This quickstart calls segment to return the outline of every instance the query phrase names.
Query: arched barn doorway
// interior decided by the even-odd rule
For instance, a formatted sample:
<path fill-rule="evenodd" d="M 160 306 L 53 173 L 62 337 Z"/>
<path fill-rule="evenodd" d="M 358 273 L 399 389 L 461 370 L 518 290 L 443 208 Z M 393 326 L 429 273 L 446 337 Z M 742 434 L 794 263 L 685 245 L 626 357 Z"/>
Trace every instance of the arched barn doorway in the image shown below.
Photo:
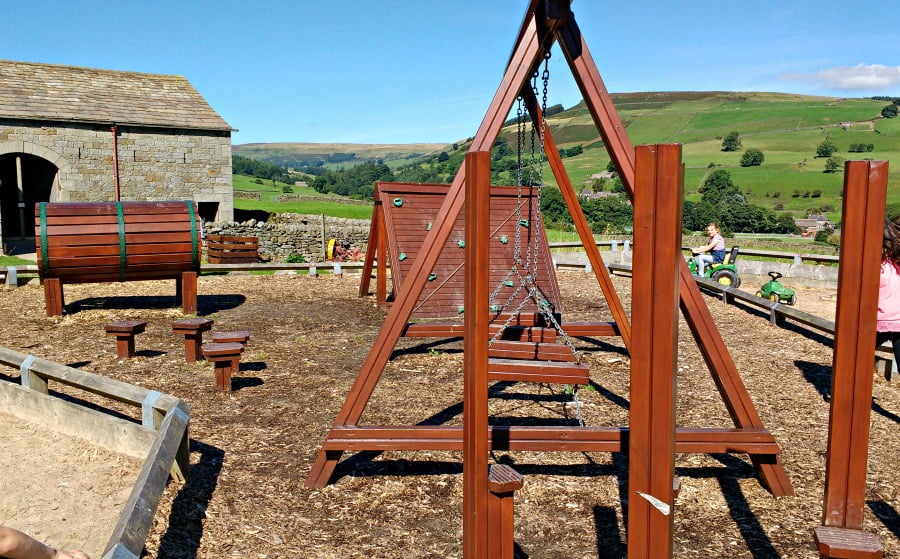
<path fill-rule="evenodd" d="M 0 155 L 0 236 L 5 244 L 16 241 L 34 238 L 34 207 L 36 203 L 49 201 L 58 180 L 58 169 L 56 165 L 38 156 L 24 153 L 10 153 Z"/>

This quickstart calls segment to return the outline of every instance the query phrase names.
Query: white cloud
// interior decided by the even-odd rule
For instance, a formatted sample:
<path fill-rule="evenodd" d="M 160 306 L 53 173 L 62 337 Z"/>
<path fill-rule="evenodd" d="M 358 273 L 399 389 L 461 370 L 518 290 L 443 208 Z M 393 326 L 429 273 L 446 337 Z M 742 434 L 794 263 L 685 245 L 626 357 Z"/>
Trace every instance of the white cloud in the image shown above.
<path fill-rule="evenodd" d="M 861 63 L 855 66 L 839 66 L 820 70 L 814 74 L 802 73 L 784 73 L 778 76 L 780 80 L 813 82 L 821 86 L 836 90 L 883 90 L 900 85 L 900 66 L 888 66 L 880 64 L 865 64 Z"/>

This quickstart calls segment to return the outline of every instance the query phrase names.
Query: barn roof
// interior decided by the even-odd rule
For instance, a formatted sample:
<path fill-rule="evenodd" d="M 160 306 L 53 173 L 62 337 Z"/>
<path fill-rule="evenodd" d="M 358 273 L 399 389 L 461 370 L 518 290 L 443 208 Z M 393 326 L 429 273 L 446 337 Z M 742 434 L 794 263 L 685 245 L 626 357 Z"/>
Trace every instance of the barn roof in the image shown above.
<path fill-rule="evenodd" d="M 33 120 L 77 122 L 225 131 L 231 131 L 231 126 L 215 112 L 194 87 L 183 76 L 140 73 L 57 65 L 0 60 L 0 117 Z"/>

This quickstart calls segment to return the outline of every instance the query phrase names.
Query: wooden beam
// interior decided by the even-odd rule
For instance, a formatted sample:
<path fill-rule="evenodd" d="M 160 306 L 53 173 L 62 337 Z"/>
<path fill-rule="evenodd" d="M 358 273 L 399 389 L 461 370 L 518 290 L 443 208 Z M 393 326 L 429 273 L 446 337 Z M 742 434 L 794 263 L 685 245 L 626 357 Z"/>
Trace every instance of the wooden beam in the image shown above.
<path fill-rule="evenodd" d="M 868 452 L 877 310 L 888 170 L 887 161 L 849 161 L 845 167 L 841 246 L 831 392 L 831 399 L 823 519 L 823 526 L 862 530 L 865 507 L 866 472 Z M 833 557 L 851 556 L 834 553 Z"/>
<path fill-rule="evenodd" d="M 465 321 L 463 419 L 464 436 L 463 463 L 463 554 L 466 559 L 487 558 L 490 527 L 488 521 L 489 492 L 488 487 L 488 336 L 489 320 L 490 208 L 490 151 L 478 152 L 466 153 L 465 236 Z"/>
<path fill-rule="evenodd" d="M 679 265 L 681 309 L 733 421 L 739 428 L 762 428 L 763 424 L 697 286 L 689 270 L 686 262 L 682 260 Z M 573 17 L 556 32 L 557 38 L 610 155 L 618 171 L 629 196 L 634 200 L 634 150 L 577 25 Z M 761 480 L 775 496 L 793 496 L 793 490 L 786 473 L 776 457 L 751 456 Z"/>
<path fill-rule="evenodd" d="M 628 488 L 628 533 L 627 546 L 629 559 L 672 557 L 673 546 L 673 481 L 675 470 L 675 373 L 677 357 L 679 278 L 676 271 L 678 261 L 683 260 L 680 248 L 682 223 L 683 173 L 680 144 L 638 146 L 636 154 L 634 213 L 634 268 L 644 272 L 632 276 L 632 321 L 635 346 L 642 349 L 632 353 L 631 368 L 629 422 L 630 430 Z"/>
<path fill-rule="evenodd" d="M 378 188 L 378 183 L 376 183 L 375 190 L 373 195 L 375 202 L 372 219 L 371 218 L 368 239 L 358 294 L 359 297 L 366 297 L 369 291 L 371 280 L 371 276 L 377 252 L 378 234 L 379 229 L 378 220 L 382 219 L 381 212 L 382 210 L 379 197 Z"/>
<path fill-rule="evenodd" d="M 624 427 L 528 426 L 491 426 L 489 437 L 491 450 L 549 452 L 620 452 L 628 445 L 629 429 Z M 323 447 L 328 451 L 439 450 L 463 451 L 462 426 L 400 426 L 396 425 L 352 426 L 336 426 Z M 780 450 L 771 433 L 763 429 L 718 429 L 678 428 L 676 432 L 676 453 L 723 453 L 778 454 Z"/>

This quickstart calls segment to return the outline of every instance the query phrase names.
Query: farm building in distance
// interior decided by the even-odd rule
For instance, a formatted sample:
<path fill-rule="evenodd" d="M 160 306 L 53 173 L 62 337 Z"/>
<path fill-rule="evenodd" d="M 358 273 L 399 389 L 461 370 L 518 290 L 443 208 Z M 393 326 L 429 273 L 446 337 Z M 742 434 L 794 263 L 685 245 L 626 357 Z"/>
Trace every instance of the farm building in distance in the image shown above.
<path fill-rule="evenodd" d="M 34 237 L 34 205 L 42 201 L 196 200 L 200 214 L 206 220 L 232 220 L 233 216 L 231 126 L 219 116 L 184 77 L 0 60 L 0 239 L 5 243 Z"/>

